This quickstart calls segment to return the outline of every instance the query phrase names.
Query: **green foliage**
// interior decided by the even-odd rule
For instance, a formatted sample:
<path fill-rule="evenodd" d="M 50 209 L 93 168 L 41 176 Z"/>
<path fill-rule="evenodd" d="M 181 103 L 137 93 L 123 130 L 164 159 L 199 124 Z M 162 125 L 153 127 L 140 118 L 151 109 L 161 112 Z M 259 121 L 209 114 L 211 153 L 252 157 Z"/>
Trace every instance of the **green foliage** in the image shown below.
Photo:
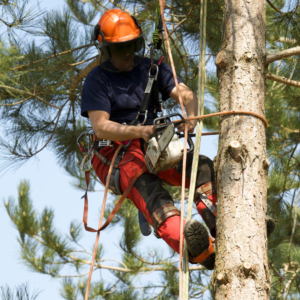
<path fill-rule="evenodd" d="M 29 288 L 27 284 L 21 284 L 13 289 L 8 286 L 0 286 L 1 294 L 0 293 L 1 300 L 33 300 L 37 299 L 40 292 L 35 291 L 31 294 L 29 290 Z"/>

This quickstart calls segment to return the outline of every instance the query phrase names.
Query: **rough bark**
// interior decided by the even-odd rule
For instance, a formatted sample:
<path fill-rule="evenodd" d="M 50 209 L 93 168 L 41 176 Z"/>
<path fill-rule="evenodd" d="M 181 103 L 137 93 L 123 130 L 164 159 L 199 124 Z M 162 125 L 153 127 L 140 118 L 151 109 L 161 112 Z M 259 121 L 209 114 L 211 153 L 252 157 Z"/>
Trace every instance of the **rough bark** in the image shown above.
<path fill-rule="evenodd" d="M 267 209 L 267 187 L 268 159 L 266 153 L 266 145 L 265 126 L 262 120 L 254 116 L 238 115 L 228 115 L 220 118 L 219 152 L 216 161 L 218 191 L 216 257 L 215 271 L 212 277 L 216 300 L 227 299 L 269 299 L 270 291 L 270 276 L 267 257 L 267 242 L 265 218 Z M 220 111 L 241 110 L 252 111 L 265 116 L 266 61 L 265 38 L 265 1 L 257 0 L 225 0 L 222 42 L 222 49 L 215 59 L 218 69 L 220 104 Z"/>

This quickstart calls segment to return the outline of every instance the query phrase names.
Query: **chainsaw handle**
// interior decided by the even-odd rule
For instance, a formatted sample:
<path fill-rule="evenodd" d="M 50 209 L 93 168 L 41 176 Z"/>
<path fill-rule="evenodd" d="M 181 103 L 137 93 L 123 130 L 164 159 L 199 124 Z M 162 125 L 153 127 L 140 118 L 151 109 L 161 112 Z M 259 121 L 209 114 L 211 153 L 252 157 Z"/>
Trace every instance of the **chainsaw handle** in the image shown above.
<path fill-rule="evenodd" d="M 188 144 L 190 148 L 187 152 L 188 153 L 193 153 L 194 151 L 194 145 L 193 141 L 191 137 L 194 137 L 195 135 L 196 134 L 188 133 L 188 140 L 187 138 Z M 183 138 L 184 136 L 184 134 L 178 133 L 176 131 L 176 133 L 178 137 L 179 138 Z"/>
<path fill-rule="evenodd" d="M 169 123 L 173 123 L 176 129 L 179 125 L 185 122 L 184 119 L 181 114 L 177 113 L 173 113 L 173 114 L 168 115 L 156 118 L 155 118 L 153 123 L 154 125 L 154 129 L 156 130 L 161 128 L 165 128 Z M 176 116 L 180 118 L 180 120 L 172 121 L 171 122 L 171 117 L 176 117 Z"/>

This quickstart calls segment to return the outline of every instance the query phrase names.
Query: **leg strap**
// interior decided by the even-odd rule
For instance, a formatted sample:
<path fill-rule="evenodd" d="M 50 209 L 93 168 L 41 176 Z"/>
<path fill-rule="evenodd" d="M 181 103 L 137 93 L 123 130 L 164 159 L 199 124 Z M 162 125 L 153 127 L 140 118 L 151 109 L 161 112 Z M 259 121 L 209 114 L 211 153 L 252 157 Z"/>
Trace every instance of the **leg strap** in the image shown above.
<path fill-rule="evenodd" d="M 203 185 L 202 185 L 196 189 L 195 198 L 196 199 L 198 194 L 206 194 L 207 196 L 218 193 L 216 191 L 216 183 L 213 181 L 209 182 L 208 182 Z"/>
<path fill-rule="evenodd" d="M 194 201 L 196 203 L 196 207 L 198 205 L 201 200 L 209 210 L 215 215 L 216 215 L 216 207 L 212 202 L 207 196 L 209 196 L 217 193 L 216 191 L 216 187 L 215 182 L 209 182 L 205 184 L 197 188 L 196 188 L 195 192 Z"/>
<path fill-rule="evenodd" d="M 153 225 L 155 230 L 156 232 L 158 228 L 169 218 L 176 215 L 180 215 L 180 211 L 174 205 L 170 204 L 166 204 L 156 210 L 152 215 L 152 219 L 154 223 Z"/>
<path fill-rule="evenodd" d="M 121 160 L 122 160 L 125 153 L 131 142 L 131 140 L 127 145 L 123 146 L 119 152 L 114 164 L 112 171 L 110 180 L 109 184 L 109 188 L 114 194 L 118 195 L 122 195 L 122 191 L 120 185 L 120 170 L 118 167 Z M 102 163 L 107 165 L 110 166 L 111 162 L 111 161 L 105 158 L 100 152 L 101 148 L 98 148 L 94 149 L 94 154 L 99 158 Z M 105 184 L 106 182 L 108 173 L 105 178 Z"/>

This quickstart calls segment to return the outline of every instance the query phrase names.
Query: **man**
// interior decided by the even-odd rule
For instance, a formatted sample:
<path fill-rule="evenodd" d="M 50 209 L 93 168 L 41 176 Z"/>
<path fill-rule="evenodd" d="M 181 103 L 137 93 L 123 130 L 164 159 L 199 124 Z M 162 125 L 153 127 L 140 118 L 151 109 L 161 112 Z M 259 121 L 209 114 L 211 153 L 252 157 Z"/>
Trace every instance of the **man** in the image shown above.
<path fill-rule="evenodd" d="M 101 63 L 89 73 L 85 81 L 82 92 L 82 116 L 89 118 L 97 138 L 114 141 L 114 148 L 109 146 L 98 149 L 100 154 L 94 156 L 92 161 L 97 175 L 104 185 L 109 167 L 106 161 L 112 159 L 114 153 L 121 141 L 132 140 L 118 166 L 120 174 L 120 190 L 124 192 L 135 174 L 145 165 L 144 155 L 141 145 L 143 141 L 148 142 L 150 136 L 153 132 L 154 106 L 152 97 L 148 109 L 148 117 L 145 126 L 134 126 L 126 125 L 136 118 L 139 110 L 148 79 L 148 75 L 151 64 L 150 59 L 144 58 L 145 44 L 141 28 L 136 20 L 126 13 L 118 9 L 112 9 L 104 13 L 95 29 L 95 37 L 101 44 Z M 172 248 L 179 253 L 180 229 L 180 212 L 174 205 L 173 200 L 166 190 L 162 187 L 162 180 L 176 186 L 181 186 L 182 170 L 182 161 L 175 168 L 160 172 L 156 175 L 147 172 L 140 176 L 127 196 L 143 214 L 148 222 L 154 227 L 158 235 Z M 200 156 L 197 174 L 195 200 L 198 211 L 208 226 L 213 236 L 215 235 L 215 216 L 207 206 L 215 207 L 217 198 L 215 187 L 213 164 L 211 160 L 204 156 Z M 215 255 L 213 251 L 212 241 L 205 227 L 199 221 L 191 220 L 184 226 L 184 232 L 190 255 L 190 263 L 200 263 L 210 270 L 214 268 Z M 177 93 L 171 69 L 167 64 L 160 64 L 158 76 L 158 88 L 163 100 L 171 98 L 178 102 Z M 197 96 L 178 78 L 180 91 L 188 117 L 193 117 L 197 115 Z M 192 153 L 187 156 L 187 171 L 186 188 L 189 188 L 192 162 Z M 193 132 L 197 121 L 189 121 L 187 124 L 189 132 Z M 184 131 L 184 124 L 178 127 L 178 131 Z"/>

